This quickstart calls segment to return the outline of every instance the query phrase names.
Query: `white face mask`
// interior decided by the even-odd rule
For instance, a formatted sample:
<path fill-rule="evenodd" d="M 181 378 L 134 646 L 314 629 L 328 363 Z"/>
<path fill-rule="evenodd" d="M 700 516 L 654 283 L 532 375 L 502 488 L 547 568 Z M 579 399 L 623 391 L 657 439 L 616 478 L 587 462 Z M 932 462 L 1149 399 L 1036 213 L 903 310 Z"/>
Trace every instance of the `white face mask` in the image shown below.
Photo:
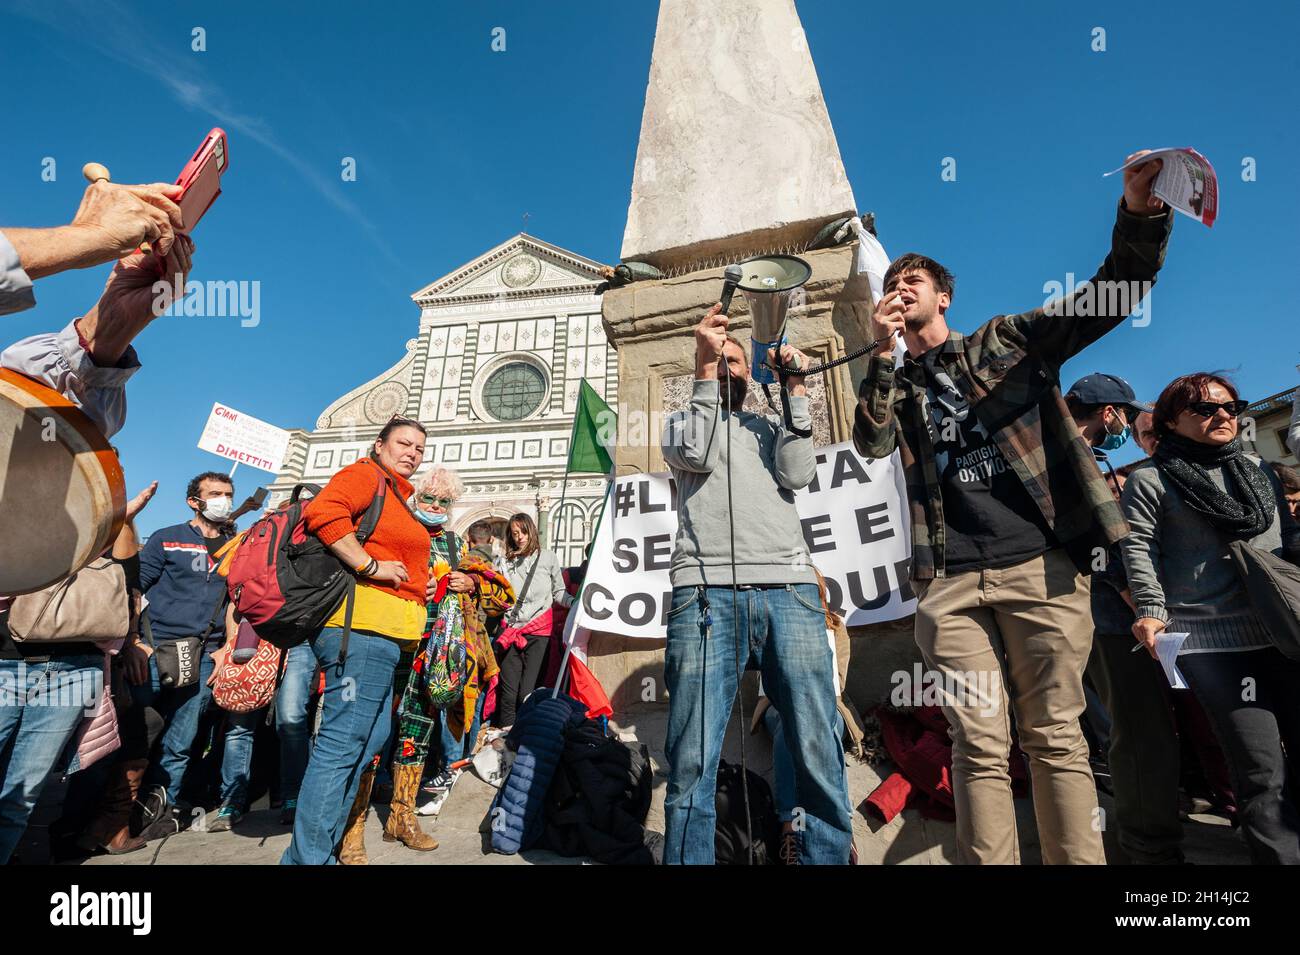
<path fill-rule="evenodd" d="M 228 496 L 221 496 L 205 501 L 202 516 L 211 521 L 218 522 L 225 522 L 233 511 L 233 499 Z"/>

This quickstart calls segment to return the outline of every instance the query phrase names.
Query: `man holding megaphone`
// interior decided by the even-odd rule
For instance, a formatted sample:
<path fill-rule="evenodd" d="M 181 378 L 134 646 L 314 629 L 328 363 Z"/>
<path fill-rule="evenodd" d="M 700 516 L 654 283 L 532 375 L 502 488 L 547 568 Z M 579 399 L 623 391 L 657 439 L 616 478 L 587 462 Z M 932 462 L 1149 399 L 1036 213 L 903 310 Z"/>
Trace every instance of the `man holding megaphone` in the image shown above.
<path fill-rule="evenodd" d="M 669 610 L 665 676 L 670 704 L 666 748 L 671 768 L 665 804 L 666 826 L 664 861 L 673 865 L 714 863 L 716 779 L 723 741 L 743 668 L 760 669 L 765 690 L 783 717 L 796 775 L 797 806 L 803 811 L 800 856 L 803 863 L 847 864 L 851 845 L 851 825 L 842 747 L 837 724 L 832 657 L 817 584 L 794 503 L 794 492 L 808 485 L 816 474 L 810 413 L 803 375 L 787 375 L 789 428 L 778 419 L 742 411 L 751 372 L 743 346 L 730 335 L 722 302 L 708 311 L 696 328 L 695 380 L 689 408 L 668 417 L 662 448 L 678 488 L 679 524 L 671 561 L 672 598 Z M 808 359 L 786 343 L 778 349 L 782 367 L 804 369 Z"/>
<path fill-rule="evenodd" d="M 1146 294 L 1162 264 L 1173 215 L 1150 191 L 1160 160 L 1128 167 L 1109 252 L 1095 277 L 1068 299 L 1018 314 L 998 315 L 966 336 L 950 330 L 946 316 L 953 299 L 953 276 L 929 257 L 909 253 L 891 263 L 867 334 L 882 342 L 860 387 L 853 434 L 858 453 L 880 459 L 898 450 L 905 476 L 913 539 L 912 585 L 919 598 L 914 635 L 928 668 L 946 692 L 944 709 L 953 739 L 953 782 L 959 852 L 964 862 L 1014 864 L 1020 860 L 1008 765 L 1012 720 L 1029 761 L 1043 861 L 1047 863 L 1104 863 L 1096 793 L 1079 718 L 1085 707 L 1082 679 L 1092 640 L 1088 576 L 1129 528 L 1060 394 L 1059 371 L 1065 361 L 1120 324 Z M 894 366 L 892 338 L 899 331 L 908 351 L 900 369 Z M 991 700 L 971 683 L 995 689 Z M 1103 286 L 1125 294 L 1096 295 Z"/>

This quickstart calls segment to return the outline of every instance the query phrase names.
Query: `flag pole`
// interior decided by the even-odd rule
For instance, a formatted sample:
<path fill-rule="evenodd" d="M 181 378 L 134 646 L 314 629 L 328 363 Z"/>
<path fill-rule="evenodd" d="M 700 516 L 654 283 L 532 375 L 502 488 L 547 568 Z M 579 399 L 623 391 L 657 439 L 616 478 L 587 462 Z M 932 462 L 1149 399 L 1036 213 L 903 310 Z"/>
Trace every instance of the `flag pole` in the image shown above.
<path fill-rule="evenodd" d="M 591 571 L 589 560 L 587 569 L 571 604 L 566 620 L 563 638 L 565 647 L 556 678 L 552 698 L 556 698 L 563 683 L 573 648 L 573 641 L 576 630 L 576 622 L 586 584 Z M 596 524 L 592 539 L 593 542 L 598 540 L 609 498 L 613 488 L 614 470 L 605 476 L 608 482 L 607 489 Z"/>
<path fill-rule="evenodd" d="M 590 560 L 587 569 L 570 605 L 563 635 L 564 651 L 556 677 L 552 698 L 556 697 L 563 682 L 572 652 L 576 625 L 577 614 L 590 570 Z M 566 464 L 566 491 L 568 470 L 572 462 L 578 424 L 584 407 L 583 388 L 591 388 L 583 377 L 579 385 L 578 407 L 576 407 L 570 441 L 568 460 Z M 607 482 L 607 487 L 592 539 L 593 541 L 598 538 L 610 491 L 616 471 L 616 465 L 612 456 L 608 456 L 609 470 L 605 475 Z"/>

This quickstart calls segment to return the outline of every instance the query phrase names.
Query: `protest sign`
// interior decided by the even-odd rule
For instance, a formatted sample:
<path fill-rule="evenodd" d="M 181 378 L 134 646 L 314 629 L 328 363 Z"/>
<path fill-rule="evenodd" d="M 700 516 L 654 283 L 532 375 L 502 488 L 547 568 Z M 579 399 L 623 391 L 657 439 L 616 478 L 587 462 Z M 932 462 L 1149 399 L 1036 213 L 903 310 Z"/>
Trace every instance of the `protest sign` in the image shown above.
<path fill-rule="evenodd" d="M 213 405 L 213 409 L 198 443 L 199 448 L 240 463 L 275 473 L 280 471 L 287 449 L 290 435 L 287 431 L 218 403 Z"/>
<path fill-rule="evenodd" d="M 907 580 L 911 559 L 911 541 L 901 471 L 896 456 L 879 460 L 863 459 L 848 442 L 818 450 L 815 480 L 795 497 L 810 561 L 826 576 L 831 605 L 852 627 L 895 619 L 914 612 L 915 599 Z M 666 638 L 666 614 L 671 603 L 670 563 L 677 526 L 676 486 L 667 472 L 620 477 L 611 484 L 574 625 L 631 637 Z"/>

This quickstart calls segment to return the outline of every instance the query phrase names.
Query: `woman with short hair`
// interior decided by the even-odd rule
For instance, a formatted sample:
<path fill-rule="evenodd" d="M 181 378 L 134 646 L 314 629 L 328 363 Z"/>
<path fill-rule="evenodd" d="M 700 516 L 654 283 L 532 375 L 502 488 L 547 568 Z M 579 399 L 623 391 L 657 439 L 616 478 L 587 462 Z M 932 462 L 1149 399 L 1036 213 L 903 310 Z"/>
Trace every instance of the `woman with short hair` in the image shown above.
<path fill-rule="evenodd" d="M 1229 553 L 1236 540 L 1295 562 L 1300 555 L 1300 532 L 1287 507 L 1280 507 L 1276 476 L 1242 448 L 1237 419 L 1247 406 L 1231 382 L 1219 375 L 1202 372 L 1178 378 L 1164 389 L 1153 411 L 1158 440 L 1152 464 L 1135 469 L 1124 488 L 1123 503 L 1132 533 L 1120 543 L 1137 615 L 1133 634 L 1155 656 L 1156 635 L 1165 630 L 1188 633 L 1177 664 L 1209 717 L 1231 767 L 1243 831 L 1254 862 L 1300 864 L 1300 808 L 1286 786 L 1288 759 L 1300 751 L 1300 663 L 1285 656 L 1274 646 Z"/>
<path fill-rule="evenodd" d="M 519 706 L 536 687 L 545 659 L 555 621 L 551 613 L 554 603 L 566 607 L 572 602 L 565 585 L 559 560 L 554 552 L 541 548 L 536 524 L 531 516 L 523 512 L 512 515 L 507 526 L 507 549 L 504 569 L 516 596 L 516 602 L 496 640 L 501 671 L 497 697 L 497 725 L 504 728 L 513 725 Z"/>
<path fill-rule="evenodd" d="M 394 674 L 402 648 L 416 645 L 424 630 L 430 536 L 405 503 L 415 490 L 409 480 L 425 457 L 425 427 L 410 418 L 394 417 L 381 431 L 368 457 L 340 469 L 304 510 L 304 523 L 357 578 L 346 655 L 340 663 L 348 601 L 346 597 L 310 643 L 325 676 L 320 726 L 299 793 L 292 840 L 281 861 L 285 864 L 326 864 L 336 856 L 341 863 L 366 862 L 362 843 L 340 845 L 352 802 L 368 805 L 369 792 L 361 790 L 366 768 L 383 747 L 389 733 Z M 388 487 L 375 529 L 363 545 L 356 536 L 359 523 L 384 481 Z"/>

